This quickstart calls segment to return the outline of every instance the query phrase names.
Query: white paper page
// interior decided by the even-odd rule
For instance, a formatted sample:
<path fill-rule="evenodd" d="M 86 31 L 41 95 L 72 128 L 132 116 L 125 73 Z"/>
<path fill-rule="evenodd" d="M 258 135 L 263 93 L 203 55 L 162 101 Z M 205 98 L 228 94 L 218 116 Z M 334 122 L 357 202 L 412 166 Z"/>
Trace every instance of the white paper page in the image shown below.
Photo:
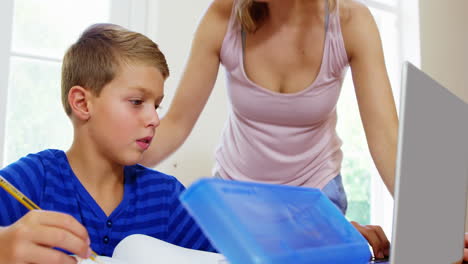
<path fill-rule="evenodd" d="M 122 240 L 115 248 L 112 258 L 103 256 L 99 256 L 96 262 L 89 259 L 84 260 L 77 257 L 78 264 L 162 264 L 228 264 L 224 256 L 220 254 L 196 250 L 188 249 L 171 244 L 158 239 L 143 235 L 131 235 Z"/>
<path fill-rule="evenodd" d="M 97 261 L 94 261 L 90 259 L 80 259 L 80 258 L 75 256 L 75 257 L 78 261 L 78 264 L 131 264 L 129 263 L 103 256 L 99 256 L 97 259 Z"/>
<path fill-rule="evenodd" d="M 123 261 L 128 264 L 228 264 L 223 255 L 215 253 L 189 249 L 178 246 L 144 235 L 131 235 L 122 240 L 115 248 L 112 259 Z"/>

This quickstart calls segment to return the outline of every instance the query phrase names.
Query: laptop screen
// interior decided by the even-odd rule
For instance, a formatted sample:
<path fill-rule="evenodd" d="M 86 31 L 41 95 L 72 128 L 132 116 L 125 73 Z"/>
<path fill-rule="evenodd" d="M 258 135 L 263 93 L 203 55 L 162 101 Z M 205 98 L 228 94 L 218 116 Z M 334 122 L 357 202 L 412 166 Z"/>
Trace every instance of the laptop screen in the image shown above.
<path fill-rule="evenodd" d="M 391 256 L 391 263 L 454 263 L 461 261 L 463 249 L 463 239 L 466 210 L 466 197 L 468 170 L 468 105 L 455 95 L 432 79 L 427 75 L 412 65 L 407 63 L 404 68 L 402 82 L 399 135 L 396 174 L 396 181 L 394 215 Z"/>

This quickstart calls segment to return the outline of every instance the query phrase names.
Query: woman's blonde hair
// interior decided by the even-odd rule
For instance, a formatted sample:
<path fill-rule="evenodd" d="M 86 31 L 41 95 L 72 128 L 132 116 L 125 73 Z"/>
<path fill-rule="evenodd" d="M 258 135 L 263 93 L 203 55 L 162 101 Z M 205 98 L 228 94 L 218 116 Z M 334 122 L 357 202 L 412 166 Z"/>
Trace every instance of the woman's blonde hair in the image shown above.
<path fill-rule="evenodd" d="M 267 18 L 269 13 L 268 11 L 268 7 L 267 3 L 257 2 L 253 0 L 238 0 L 235 7 L 235 12 L 236 18 L 241 25 L 243 29 L 250 33 L 256 31 L 260 26 L 263 21 Z"/>
<path fill-rule="evenodd" d="M 255 32 L 269 15 L 268 4 L 263 2 L 257 2 L 254 0 L 238 0 L 235 7 L 235 13 L 237 21 L 239 22 L 243 29 L 250 33 Z M 336 6 L 337 0 L 328 0 L 329 10 L 334 10 Z M 282 1 L 288 1 L 284 0 Z"/>

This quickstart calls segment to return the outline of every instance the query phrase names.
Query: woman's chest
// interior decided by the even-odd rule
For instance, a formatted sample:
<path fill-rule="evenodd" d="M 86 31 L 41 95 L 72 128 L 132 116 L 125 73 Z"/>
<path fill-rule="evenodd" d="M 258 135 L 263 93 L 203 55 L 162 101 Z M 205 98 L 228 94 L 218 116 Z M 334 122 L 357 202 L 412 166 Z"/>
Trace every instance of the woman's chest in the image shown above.
<path fill-rule="evenodd" d="M 243 66 L 246 74 L 252 81 L 260 86 L 273 92 L 288 94 L 289 93 L 296 93 L 305 89 L 313 83 L 320 73 L 326 45 L 324 31 L 320 32 L 307 32 L 303 35 L 298 33 L 280 33 L 267 37 L 253 35 L 246 37 L 243 58 Z"/>

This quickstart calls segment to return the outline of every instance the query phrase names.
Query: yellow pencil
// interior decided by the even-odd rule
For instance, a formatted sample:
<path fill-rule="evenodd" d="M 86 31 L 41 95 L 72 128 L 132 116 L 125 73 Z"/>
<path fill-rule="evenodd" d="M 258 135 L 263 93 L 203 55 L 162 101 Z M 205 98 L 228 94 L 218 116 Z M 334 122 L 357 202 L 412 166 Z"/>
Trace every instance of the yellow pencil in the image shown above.
<path fill-rule="evenodd" d="M 17 189 L 4 178 L 0 175 L 0 186 L 22 204 L 27 208 L 30 210 L 41 210 L 39 206 L 38 206 L 32 201 Z M 90 259 L 99 263 L 101 263 L 96 259 L 98 255 L 93 251 L 90 257 Z"/>

